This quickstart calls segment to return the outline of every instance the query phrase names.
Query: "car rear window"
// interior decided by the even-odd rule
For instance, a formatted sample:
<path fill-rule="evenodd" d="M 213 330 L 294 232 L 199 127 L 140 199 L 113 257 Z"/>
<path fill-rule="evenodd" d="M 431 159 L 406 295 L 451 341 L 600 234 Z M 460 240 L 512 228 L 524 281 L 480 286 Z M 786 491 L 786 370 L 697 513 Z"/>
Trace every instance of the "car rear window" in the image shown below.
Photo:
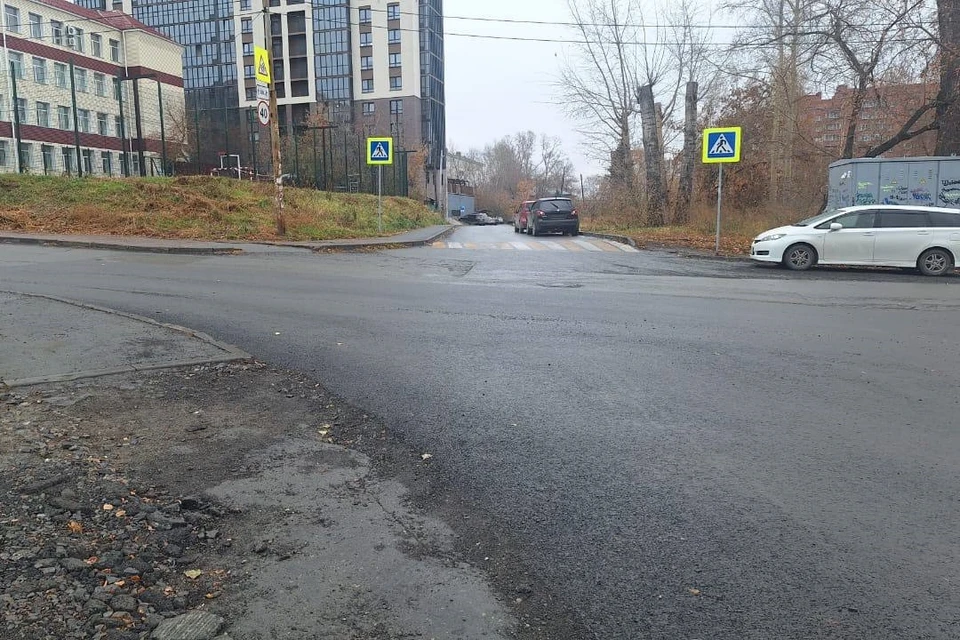
<path fill-rule="evenodd" d="M 880 211 L 880 228 L 919 228 L 929 226 L 926 212 L 920 211 Z"/>
<path fill-rule="evenodd" d="M 555 200 L 551 199 L 552 200 L 543 200 L 538 202 L 538 208 L 544 211 L 573 211 L 572 201 L 568 200 L 560 199 Z"/>
<path fill-rule="evenodd" d="M 942 212 L 936 212 L 930 211 L 928 214 L 931 226 L 936 227 L 960 227 L 960 214 L 946 211 Z"/>

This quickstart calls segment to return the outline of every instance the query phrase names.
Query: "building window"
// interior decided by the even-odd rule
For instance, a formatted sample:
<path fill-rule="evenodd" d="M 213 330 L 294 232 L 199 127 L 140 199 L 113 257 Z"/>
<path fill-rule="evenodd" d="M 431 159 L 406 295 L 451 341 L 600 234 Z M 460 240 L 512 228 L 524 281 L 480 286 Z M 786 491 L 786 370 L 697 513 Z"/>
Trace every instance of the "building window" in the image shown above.
<path fill-rule="evenodd" d="M 111 61 L 117 63 L 121 62 L 120 49 L 120 42 L 117 40 L 109 39 L 110 55 Z"/>
<path fill-rule="evenodd" d="M 0 167 L 5 167 L 8 163 L 9 147 L 8 142 L 4 140 L 0 140 Z"/>
<path fill-rule="evenodd" d="M 254 65 L 244 65 L 244 78 L 254 78 L 256 74 L 255 73 L 255 69 Z"/>
<path fill-rule="evenodd" d="M 366 6 L 359 9 L 359 24 L 370 24 L 372 21 L 372 10 L 370 6 Z"/>
<path fill-rule="evenodd" d="M 402 89 L 402 76 L 394 76 L 390 78 L 390 90 L 393 91 Z"/>
<path fill-rule="evenodd" d="M 50 103 L 39 102 L 35 102 L 36 122 L 37 126 L 46 128 L 50 127 Z"/>
<path fill-rule="evenodd" d="M 403 115 L 403 100 L 390 100 L 390 113 L 393 115 Z"/>
<path fill-rule="evenodd" d="M 54 73 L 56 86 L 60 88 L 67 88 L 67 65 L 60 63 L 54 63 Z"/>
<path fill-rule="evenodd" d="M 834 122 L 827 124 L 826 129 L 826 130 L 831 131 L 839 131 L 841 128 L 841 124 L 838 122 Z"/>
<path fill-rule="evenodd" d="M 68 47 L 78 52 L 84 52 L 84 30 L 70 25 L 67 29 L 67 47 Z"/>
<path fill-rule="evenodd" d="M 401 42 L 401 31 L 398 29 L 388 29 L 388 43 L 392 44 Z"/>
<path fill-rule="evenodd" d="M 92 158 L 93 152 L 89 149 L 85 149 L 81 151 L 84 169 L 84 170 L 88 175 L 93 173 L 93 163 Z"/>
<path fill-rule="evenodd" d="M 7 30 L 17 33 L 20 33 L 21 26 L 20 15 L 20 10 L 8 4 L 5 7 L 5 22 Z"/>
<path fill-rule="evenodd" d="M 108 115 L 104 113 L 97 113 L 98 132 L 100 136 L 109 136 L 109 124 Z"/>
<path fill-rule="evenodd" d="M 364 33 L 360 33 L 360 46 L 372 46 L 373 42 L 373 36 L 372 32 L 366 32 Z"/>
<path fill-rule="evenodd" d="M 0 94 L 0 121 L 6 121 L 7 119 L 5 115 L 5 105 L 6 103 L 3 94 Z"/>
<path fill-rule="evenodd" d="M 74 81 L 76 90 L 81 93 L 88 93 L 87 80 L 87 71 L 84 69 L 74 67 Z"/>
<path fill-rule="evenodd" d="M 28 16 L 30 27 L 30 37 L 36 39 L 43 39 L 43 17 L 34 13 L 29 13 Z"/>
<path fill-rule="evenodd" d="M 363 102 L 362 105 L 362 111 L 363 115 L 373 115 L 375 112 L 375 103 L 371 102 Z"/>
<path fill-rule="evenodd" d="M 389 67 L 394 68 L 401 67 L 401 53 L 390 53 L 389 56 Z"/>
<path fill-rule="evenodd" d="M 106 96 L 105 79 L 105 75 L 100 73 L 94 73 L 94 87 L 96 95 L 102 97 Z"/>
<path fill-rule="evenodd" d="M 373 56 L 361 56 L 360 63 L 361 70 L 373 70 Z"/>
<path fill-rule="evenodd" d="M 52 146 L 46 145 L 42 145 L 41 148 L 42 161 L 44 174 L 50 174 L 54 169 L 53 152 L 54 150 Z"/>
<path fill-rule="evenodd" d="M 113 172 L 112 167 L 112 154 L 107 151 L 101 151 L 101 163 L 102 173 L 105 175 L 112 175 Z"/>
<path fill-rule="evenodd" d="M 91 124 L 90 119 L 90 111 L 85 109 L 80 109 L 77 111 L 78 127 L 79 131 L 83 133 L 89 133 Z"/>
<path fill-rule="evenodd" d="M 120 101 L 123 93 L 123 86 L 119 78 L 113 78 L 114 99 Z"/>
<path fill-rule="evenodd" d="M 246 100 L 249 101 L 256 101 L 256 89 L 252 88 L 248 88 L 245 90 Z"/>
<path fill-rule="evenodd" d="M 828 112 L 828 118 L 831 119 L 837 119 L 841 116 L 839 110 L 832 110 Z"/>
<path fill-rule="evenodd" d="M 63 46 L 64 26 L 62 21 L 51 20 L 52 41 L 56 45 Z"/>
<path fill-rule="evenodd" d="M 361 82 L 361 87 L 362 93 L 372 93 L 374 90 L 374 81 L 371 79 L 363 79 Z"/>
<path fill-rule="evenodd" d="M 254 48 L 253 43 L 243 43 L 243 56 L 250 56 L 254 55 Z"/>
<path fill-rule="evenodd" d="M 57 115 L 58 113 L 58 127 L 63 130 L 71 130 L 71 116 L 70 109 L 65 106 L 58 106 Z"/>
<path fill-rule="evenodd" d="M 17 98 L 15 106 L 17 115 L 19 122 L 23 124 L 27 123 L 27 98 Z"/>
<path fill-rule="evenodd" d="M 825 142 L 839 142 L 840 137 L 836 134 L 828 134 L 823 137 L 823 138 Z"/>
<path fill-rule="evenodd" d="M 388 20 L 400 20 L 400 5 L 397 3 L 392 3 L 387 5 L 387 16 Z"/>
<path fill-rule="evenodd" d="M 94 56 L 99 58 L 103 58 L 102 45 L 102 36 L 98 34 L 90 34 L 91 44 L 91 51 Z"/>
<path fill-rule="evenodd" d="M 241 33 L 253 33 L 253 26 L 251 18 L 241 18 Z"/>
<path fill-rule="evenodd" d="M 32 164 L 32 145 L 28 143 L 20 143 L 20 159 L 21 167 L 25 169 L 29 168 Z"/>
<path fill-rule="evenodd" d="M 34 81 L 41 84 L 47 84 L 47 63 L 46 59 L 34 57 L 33 60 Z"/>
<path fill-rule="evenodd" d="M 9 52 L 9 61 L 13 68 L 13 74 L 18 79 L 24 79 L 23 57 L 22 53 L 16 52 Z"/>
<path fill-rule="evenodd" d="M 240 0 L 240 7 L 241 11 L 247 11 L 251 10 L 252 7 L 251 0 Z"/>
<path fill-rule="evenodd" d="M 63 162 L 64 170 L 67 175 L 72 175 L 75 170 L 75 160 L 74 149 L 70 147 L 62 147 L 61 152 Z"/>

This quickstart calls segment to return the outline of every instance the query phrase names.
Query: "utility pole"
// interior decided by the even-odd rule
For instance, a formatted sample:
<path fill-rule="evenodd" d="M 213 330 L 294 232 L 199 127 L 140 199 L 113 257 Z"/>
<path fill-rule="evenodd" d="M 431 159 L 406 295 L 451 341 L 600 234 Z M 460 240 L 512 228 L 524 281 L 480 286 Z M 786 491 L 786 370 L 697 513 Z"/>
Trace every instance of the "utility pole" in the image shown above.
<path fill-rule="evenodd" d="M 71 55 L 69 65 L 73 120 L 75 151 L 76 155 L 78 176 L 83 177 L 82 157 L 80 143 L 78 114 L 76 88 L 75 83 L 74 60 Z"/>
<path fill-rule="evenodd" d="M 16 149 L 15 150 L 15 156 L 19 173 L 26 173 L 24 165 L 21 151 L 22 145 L 22 140 L 21 123 L 18 106 L 19 99 L 17 85 L 17 76 L 15 70 L 15 64 L 11 61 L 9 70 L 11 75 L 12 83 L 13 107 L 14 133 Z"/>
<path fill-rule="evenodd" d="M 160 124 L 162 160 L 162 173 L 165 177 L 167 174 L 167 154 L 165 130 L 164 120 L 163 99 L 163 95 L 162 84 L 159 78 L 157 79 L 158 93 L 158 101 Z"/>
<path fill-rule="evenodd" d="M 144 143 L 142 125 L 140 96 L 139 87 L 139 76 L 133 78 L 134 109 L 135 115 L 135 123 L 138 145 L 137 156 L 138 154 L 139 173 L 140 177 L 145 177 L 146 173 L 145 157 L 144 152 Z"/>
<path fill-rule="evenodd" d="M 268 85 L 269 89 L 269 101 L 271 144 L 276 192 L 275 197 L 275 213 L 277 234 L 281 236 L 286 235 L 286 224 L 284 210 L 284 195 L 278 112 L 277 98 L 273 75 L 273 63 L 271 30 L 269 6 L 265 1 L 263 6 L 265 47 L 267 56 L 269 79 Z"/>

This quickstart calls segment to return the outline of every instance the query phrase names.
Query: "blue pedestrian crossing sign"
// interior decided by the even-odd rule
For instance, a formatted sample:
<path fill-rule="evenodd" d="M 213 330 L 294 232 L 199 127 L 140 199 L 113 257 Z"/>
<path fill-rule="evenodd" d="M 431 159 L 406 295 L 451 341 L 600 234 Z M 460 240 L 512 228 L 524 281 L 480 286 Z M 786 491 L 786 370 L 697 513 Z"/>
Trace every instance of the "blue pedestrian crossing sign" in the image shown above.
<path fill-rule="evenodd" d="M 724 128 L 714 128 L 703 130 L 703 150 L 702 159 L 703 163 L 739 163 L 741 158 L 742 134 L 741 127 L 728 127 Z"/>
<path fill-rule="evenodd" d="M 367 165 L 393 165 L 393 139 L 388 137 L 382 138 L 367 138 Z"/>

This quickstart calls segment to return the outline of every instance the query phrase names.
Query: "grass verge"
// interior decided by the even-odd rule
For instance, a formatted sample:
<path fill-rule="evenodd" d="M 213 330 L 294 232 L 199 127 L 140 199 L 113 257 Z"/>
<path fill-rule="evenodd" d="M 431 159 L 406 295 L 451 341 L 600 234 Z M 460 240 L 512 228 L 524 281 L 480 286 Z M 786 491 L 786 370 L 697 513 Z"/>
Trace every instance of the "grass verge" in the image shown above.
<path fill-rule="evenodd" d="M 34 233 L 131 235 L 161 238 L 219 240 L 277 240 L 274 215 L 274 184 L 202 177 L 112 179 L 16 175 L 0 175 L 0 230 Z M 383 201 L 383 234 L 377 234 L 377 204 L 375 196 L 364 194 L 343 194 L 287 187 L 285 191 L 285 212 L 288 233 L 282 240 L 306 241 L 385 236 L 443 223 L 442 217 L 416 201 L 407 198 L 385 197 Z"/>

